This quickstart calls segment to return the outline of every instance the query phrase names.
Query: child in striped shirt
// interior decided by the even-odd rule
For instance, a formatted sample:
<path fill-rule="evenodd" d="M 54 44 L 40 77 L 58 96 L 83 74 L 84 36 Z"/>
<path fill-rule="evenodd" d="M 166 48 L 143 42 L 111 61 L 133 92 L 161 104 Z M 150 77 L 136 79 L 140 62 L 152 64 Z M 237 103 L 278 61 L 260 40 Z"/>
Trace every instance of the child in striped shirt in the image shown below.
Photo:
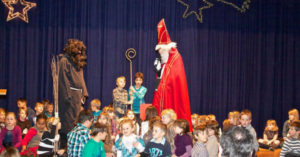
<path fill-rule="evenodd" d="M 280 155 L 280 157 L 285 157 L 286 155 L 295 156 L 300 156 L 300 120 L 295 120 L 297 121 L 292 122 L 289 129 L 289 138 L 287 138 L 284 142 Z"/>

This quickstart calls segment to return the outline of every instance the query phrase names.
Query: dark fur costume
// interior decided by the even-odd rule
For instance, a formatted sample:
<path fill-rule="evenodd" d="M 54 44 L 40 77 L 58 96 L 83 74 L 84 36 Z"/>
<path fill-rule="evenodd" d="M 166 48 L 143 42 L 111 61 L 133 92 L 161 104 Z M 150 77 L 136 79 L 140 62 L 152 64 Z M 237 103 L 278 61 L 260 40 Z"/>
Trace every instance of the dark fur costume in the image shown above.
<path fill-rule="evenodd" d="M 66 138 L 66 134 L 73 128 L 76 121 L 82 105 L 85 101 L 88 96 L 88 94 L 83 74 L 83 68 L 85 67 L 87 58 L 86 53 L 86 48 L 82 41 L 75 39 L 69 39 L 64 49 L 64 54 L 59 54 L 59 65 L 60 69 L 59 74 L 59 88 L 58 92 L 59 96 L 58 95 L 59 107 L 59 114 L 61 122 L 61 131 L 60 129 L 62 144 L 64 148 L 65 146 Z"/>

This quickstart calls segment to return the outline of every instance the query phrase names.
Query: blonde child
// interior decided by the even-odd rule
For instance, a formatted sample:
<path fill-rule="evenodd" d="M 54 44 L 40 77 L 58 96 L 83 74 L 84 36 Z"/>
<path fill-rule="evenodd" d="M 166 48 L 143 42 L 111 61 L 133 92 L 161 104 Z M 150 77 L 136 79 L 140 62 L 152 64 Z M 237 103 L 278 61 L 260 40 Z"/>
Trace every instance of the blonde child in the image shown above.
<path fill-rule="evenodd" d="M 103 144 L 102 140 L 103 141 L 108 135 L 108 130 L 107 126 L 102 124 L 96 123 L 91 129 L 91 138 L 87 143 L 84 148 L 83 153 L 83 157 L 99 157 L 106 156 Z"/>
<path fill-rule="evenodd" d="M 119 137 L 116 141 L 115 146 L 117 150 L 117 156 L 130 157 L 128 156 L 133 157 L 144 150 L 145 147 L 144 142 L 141 138 L 134 134 L 134 125 L 131 119 L 125 118 L 126 119 L 122 120 L 120 124 L 122 135 L 119 135 Z"/>
<path fill-rule="evenodd" d="M 148 106 L 146 109 L 146 117 L 145 122 L 144 120 L 141 124 L 141 137 L 142 137 L 148 132 L 149 128 L 149 122 L 151 118 L 152 120 L 152 118 L 157 116 L 157 112 L 156 108 L 152 106 Z"/>
<path fill-rule="evenodd" d="M 288 112 L 289 118 L 287 121 L 285 121 L 283 128 L 282 135 L 284 139 L 287 139 L 289 135 L 288 134 L 289 126 L 293 121 L 298 120 L 299 120 L 299 111 L 296 109 L 292 109 Z"/>
<path fill-rule="evenodd" d="M 189 131 L 189 124 L 187 120 L 181 119 L 177 119 L 174 123 L 175 131 L 176 135 L 174 139 L 174 154 L 177 156 L 191 156 L 191 152 L 193 145 L 191 137 L 187 134 Z"/>
<path fill-rule="evenodd" d="M 229 123 L 233 126 L 238 126 L 239 124 L 240 113 L 237 111 L 231 111 L 233 112 L 229 112 L 228 117 Z"/>
<path fill-rule="evenodd" d="M 197 120 L 199 116 L 199 115 L 195 113 L 191 115 L 191 119 L 193 127 L 192 125 L 193 129 L 194 128 L 198 125 L 198 121 Z"/>
<path fill-rule="evenodd" d="M 128 102 L 128 92 L 124 88 L 126 84 L 126 80 L 124 76 L 121 76 L 116 79 L 116 83 L 117 87 L 113 90 L 113 104 L 115 113 L 118 118 L 119 118 L 123 117 L 126 112 L 128 105 L 134 104 L 133 103 L 132 91 L 133 92 L 132 90 L 130 94 L 130 99 Z"/>
<path fill-rule="evenodd" d="M 193 133 L 196 140 L 195 146 L 194 144 L 191 155 L 191 157 L 209 157 L 208 151 L 205 145 L 208 139 L 208 133 L 206 127 L 206 125 L 202 125 L 202 124 L 194 128 Z"/>
<path fill-rule="evenodd" d="M 212 120 L 207 123 L 208 139 L 206 145 L 206 147 L 208 151 L 209 157 L 217 157 L 218 155 L 219 149 L 218 151 L 219 143 L 219 125 L 217 121 L 216 120 Z"/>
<path fill-rule="evenodd" d="M 258 148 L 257 135 L 255 129 L 253 128 L 251 124 L 252 118 L 252 114 L 250 110 L 244 109 L 246 110 L 243 110 L 240 114 L 240 122 L 241 126 L 245 128 L 249 131 L 252 136 L 253 140 L 253 144 L 255 152 L 259 151 L 258 150 Z"/>
<path fill-rule="evenodd" d="M 47 127 L 48 131 L 45 131 L 42 136 L 41 140 L 38 147 L 37 153 L 39 156 L 40 157 L 46 157 L 53 156 L 54 154 L 53 149 L 54 151 L 54 141 L 59 139 L 55 139 L 55 135 L 56 131 L 57 129 L 57 131 L 61 129 L 61 123 L 59 122 L 59 118 L 51 117 L 47 119 Z M 63 152 L 59 152 L 61 156 L 62 153 Z"/>
<path fill-rule="evenodd" d="M 0 108 L 0 131 L 1 133 L 1 129 L 5 127 L 5 119 L 6 111 L 2 108 Z"/>
<path fill-rule="evenodd" d="M 46 132 L 47 130 L 46 124 L 47 118 L 47 116 L 43 114 L 39 114 L 41 115 L 38 115 L 36 121 L 36 125 L 29 129 L 28 133 L 27 133 L 22 141 L 22 144 L 21 155 L 28 155 L 30 154 L 37 155 L 37 150 L 43 134 L 45 130 Z"/>
<path fill-rule="evenodd" d="M 8 112 L 6 115 L 5 122 L 5 126 L 6 127 L 2 128 L 0 135 L 0 147 L 2 151 L 5 147 L 13 147 L 19 149 L 21 145 L 22 140 L 22 136 L 21 129 L 20 127 L 16 125 L 16 117 L 14 113 L 12 112 Z"/>
<path fill-rule="evenodd" d="M 161 112 L 161 118 L 162 124 L 163 122 L 166 126 L 167 125 L 168 132 L 167 135 L 167 139 L 169 142 L 171 146 L 172 151 L 174 148 L 174 139 L 176 135 L 173 124 L 174 124 L 174 123 L 177 118 L 177 116 L 175 112 L 173 111 L 175 110 L 170 109 L 166 109 Z"/>
<path fill-rule="evenodd" d="M 131 120 L 133 121 L 135 132 L 135 134 L 139 136 L 140 128 L 139 124 L 138 123 L 134 112 L 132 111 L 134 110 L 128 110 L 126 114 L 126 117 Z"/>
<path fill-rule="evenodd" d="M 94 124 L 98 118 L 98 117 L 102 111 L 100 110 L 101 106 L 101 101 L 98 99 L 93 99 L 90 103 L 90 109 L 92 112 L 94 116 Z"/>
<path fill-rule="evenodd" d="M 22 133 L 22 137 L 23 137 L 27 134 L 28 130 L 32 127 L 31 122 L 26 118 L 28 113 L 26 109 L 22 108 L 20 108 L 18 113 L 19 115 L 19 117 L 17 121 L 17 125 L 21 128 Z"/>
<path fill-rule="evenodd" d="M 277 146 L 281 143 L 279 142 L 281 141 L 277 140 L 278 136 L 278 127 L 275 120 L 268 120 L 266 124 L 266 125 L 263 135 L 263 139 L 259 139 L 258 142 L 264 144 L 276 147 Z"/>

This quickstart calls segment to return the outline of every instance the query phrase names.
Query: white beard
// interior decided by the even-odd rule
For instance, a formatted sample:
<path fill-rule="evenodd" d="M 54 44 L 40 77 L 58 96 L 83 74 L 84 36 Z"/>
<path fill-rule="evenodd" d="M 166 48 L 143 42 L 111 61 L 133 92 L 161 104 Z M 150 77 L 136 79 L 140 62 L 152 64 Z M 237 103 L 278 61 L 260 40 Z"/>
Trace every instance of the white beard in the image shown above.
<path fill-rule="evenodd" d="M 162 64 L 167 63 L 169 57 L 169 53 L 167 52 L 168 53 L 164 53 L 160 54 L 161 58 L 161 62 Z"/>

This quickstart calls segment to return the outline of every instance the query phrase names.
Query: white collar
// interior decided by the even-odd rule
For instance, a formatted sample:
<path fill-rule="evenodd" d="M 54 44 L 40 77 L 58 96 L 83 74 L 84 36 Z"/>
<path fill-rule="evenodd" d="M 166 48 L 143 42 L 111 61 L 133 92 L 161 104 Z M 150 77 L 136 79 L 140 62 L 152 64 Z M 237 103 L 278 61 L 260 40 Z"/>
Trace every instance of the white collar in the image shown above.
<path fill-rule="evenodd" d="M 154 138 L 150 141 L 155 143 L 164 145 L 166 141 L 167 140 L 163 137 L 162 141 L 158 143 L 159 142 L 156 142 Z"/>

